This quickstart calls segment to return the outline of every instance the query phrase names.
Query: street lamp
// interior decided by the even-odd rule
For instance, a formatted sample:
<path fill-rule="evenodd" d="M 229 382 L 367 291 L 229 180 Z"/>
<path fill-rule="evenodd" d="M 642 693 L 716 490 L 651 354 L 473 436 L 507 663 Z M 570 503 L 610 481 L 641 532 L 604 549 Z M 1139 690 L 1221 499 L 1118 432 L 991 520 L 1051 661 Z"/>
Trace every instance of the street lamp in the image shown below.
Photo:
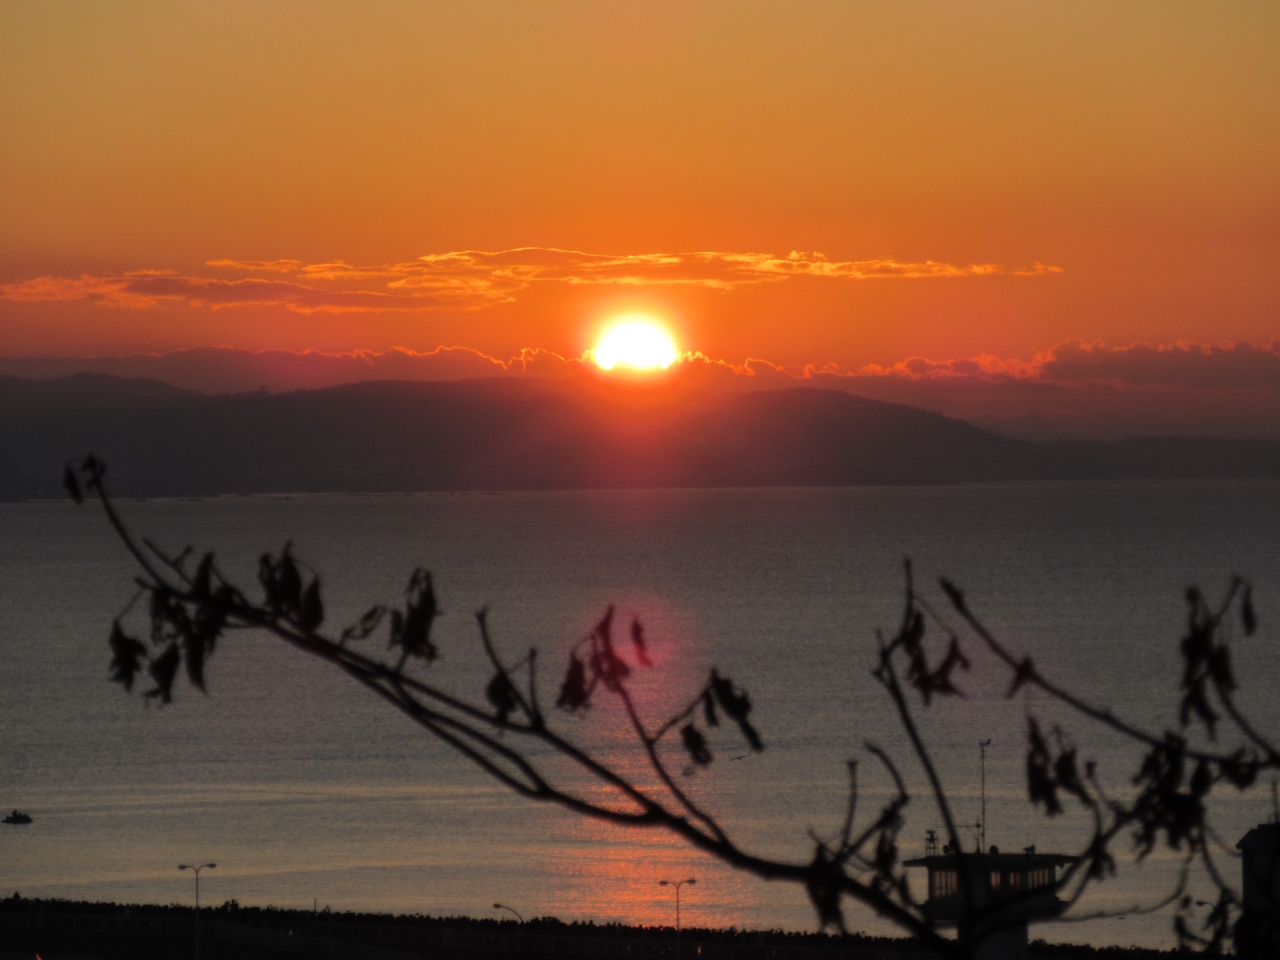
<path fill-rule="evenodd" d="M 659 880 L 659 886 L 671 886 L 675 888 L 676 896 L 676 960 L 680 960 L 681 952 L 681 936 L 680 901 L 680 888 L 686 884 L 692 885 L 696 884 L 696 877 L 680 881 Z"/>
<path fill-rule="evenodd" d="M 216 867 L 216 863 L 208 863 L 203 865 L 195 866 L 187 865 L 183 864 L 178 866 L 178 870 L 190 870 L 194 872 L 195 876 L 195 906 L 196 910 L 195 943 L 196 943 L 195 954 L 196 960 L 199 960 L 200 951 L 199 875 L 201 870 L 207 868 L 212 869 Z"/>
<path fill-rule="evenodd" d="M 986 844 L 987 832 L 986 800 L 985 793 L 985 750 L 993 741 L 989 738 L 979 742 L 981 757 L 981 815 L 979 827 L 981 834 L 980 853 L 988 853 L 988 848 Z"/>
<path fill-rule="evenodd" d="M 495 902 L 493 905 L 494 909 L 507 910 L 513 914 L 522 925 L 524 922 L 523 918 L 520 913 L 508 906 L 500 903 Z"/>

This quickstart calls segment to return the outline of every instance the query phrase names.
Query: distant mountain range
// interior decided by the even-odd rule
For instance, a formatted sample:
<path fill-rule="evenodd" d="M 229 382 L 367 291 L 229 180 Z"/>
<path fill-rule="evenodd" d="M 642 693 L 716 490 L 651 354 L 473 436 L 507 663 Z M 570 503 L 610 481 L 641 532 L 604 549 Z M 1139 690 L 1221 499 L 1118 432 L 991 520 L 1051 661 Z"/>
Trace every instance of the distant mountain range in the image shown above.
<path fill-rule="evenodd" d="M 163 496 L 244 493 L 814 485 L 923 484 L 1052 479 L 1185 478 L 1280 478 L 1280 441 L 1151 438 L 1106 442 L 1035 442 L 1008 438 L 935 413 L 831 391 L 807 389 L 734 393 L 671 390 L 668 385 L 591 378 L 544 380 L 531 377 L 440 382 L 369 382 L 313 391 L 204 395 L 155 381 L 82 374 L 52 381 L 0 377 L 0 498 L 57 497 L 63 463 L 91 451 L 108 462 L 113 490 L 122 495 Z"/>

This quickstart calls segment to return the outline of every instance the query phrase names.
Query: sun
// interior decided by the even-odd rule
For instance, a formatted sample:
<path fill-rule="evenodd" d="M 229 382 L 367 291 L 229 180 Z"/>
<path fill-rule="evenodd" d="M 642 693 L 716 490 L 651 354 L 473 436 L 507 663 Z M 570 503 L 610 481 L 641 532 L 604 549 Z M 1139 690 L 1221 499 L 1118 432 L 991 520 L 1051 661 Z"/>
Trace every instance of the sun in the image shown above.
<path fill-rule="evenodd" d="M 621 319 L 605 331 L 594 350 L 594 361 L 603 370 L 612 370 L 619 366 L 637 370 L 667 369 L 678 357 L 678 351 L 671 337 L 655 322 L 643 317 Z"/>

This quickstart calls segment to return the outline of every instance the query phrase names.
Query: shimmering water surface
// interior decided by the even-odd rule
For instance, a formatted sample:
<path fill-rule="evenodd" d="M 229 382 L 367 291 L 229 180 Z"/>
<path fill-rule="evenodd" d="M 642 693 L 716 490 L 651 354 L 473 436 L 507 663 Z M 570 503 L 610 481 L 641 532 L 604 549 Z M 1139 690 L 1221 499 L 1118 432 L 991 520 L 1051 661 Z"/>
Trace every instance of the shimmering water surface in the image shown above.
<path fill-rule="evenodd" d="M 945 488 L 609 492 L 126 502 L 129 523 L 166 546 L 213 547 L 224 565 L 252 584 L 257 554 L 292 539 L 297 554 L 322 574 L 332 623 L 347 621 L 373 602 L 395 602 L 415 564 L 432 568 L 446 615 L 438 624 L 444 659 L 431 670 L 460 692 L 483 695 L 472 611 L 487 604 L 500 644 L 514 657 L 536 644 L 548 669 L 544 689 L 554 692 L 566 650 L 611 603 L 647 622 L 658 666 L 640 676 L 640 699 L 652 717 L 685 698 L 714 663 L 750 691 L 767 750 L 751 757 L 729 733 L 717 733 L 715 763 L 684 781 L 748 849 L 801 861 L 812 855 L 805 831 L 834 832 L 845 802 L 845 763 L 874 741 L 894 753 L 914 786 L 923 786 L 886 699 L 870 678 L 876 628 L 892 629 L 901 610 L 901 558 L 909 554 L 923 583 L 943 573 L 958 581 L 1000 635 L 1066 684 L 1152 725 L 1172 721 L 1183 588 L 1195 581 L 1217 592 L 1235 571 L 1253 578 L 1263 629 L 1236 650 L 1248 705 L 1270 730 L 1279 725 L 1280 485 L 1223 483 L 994 485 Z M 671 898 L 658 879 L 699 878 L 683 899 L 688 924 L 812 928 L 815 919 L 802 891 L 736 874 L 660 833 L 628 833 L 513 797 L 335 671 L 258 634 L 226 637 L 210 664 L 208 697 L 183 686 L 171 708 L 148 707 L 107 681 L 107 628 L 131 595 L 131 565 L 98 511 L 64 503 L 0 504 L 0 806 L 30 811 L 36 823 L 0 832 L 0 893 L 129 901 L 186 901 L 191 885 L 176 863 L 217 861 L 202 878 L 202 900 L 487 916 L 496 900 L 531 915 L 668 924 Z M 1002 699 L 1007 680 L 980 656 L 963 682 L 968 697 L 932 707 L 921 720 L 962 820 L 978 819 L 978 740 L 987 738 L 988 843 L 1070 851 L 1085 825 L 1071 815 L 1048 823 L 1027 806 L 1021 765 L 1027 709 L 1054 715 L 1043 703 Z M 1168 943 L 1168 916 L 1039 928 L 1034 935 L 1099 942 Z M 1159 856 L 1098 890 L 1092 906 L 1115 908 L 1155 892 L 1172 864 Z M 628 743 L 608 709 L 559 720 L 565 730 L 623 764 Z M 1132 773 L 1134 754 L 1074 720 L 1072 737 L 1115 784 Z M 1230 840 L 1270 813 L 1265 789 L 1250 801 L 1223 803 L 1218 824 Z M 939 816 L 923 794 L 910 805 L 905 852 L 915 855 Z M 871 811 L 886 789 L 872 762 L 863 764 L 864 809 Z M 888 931 L 864 910 L 849 907 L 851 926 Z"/>

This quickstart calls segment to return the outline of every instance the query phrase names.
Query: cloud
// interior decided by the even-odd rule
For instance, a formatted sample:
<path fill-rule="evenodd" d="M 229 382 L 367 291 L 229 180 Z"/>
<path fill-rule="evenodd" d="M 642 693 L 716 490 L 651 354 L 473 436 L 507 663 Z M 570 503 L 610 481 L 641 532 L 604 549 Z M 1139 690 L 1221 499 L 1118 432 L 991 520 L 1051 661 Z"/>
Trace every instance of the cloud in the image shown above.
<path fill-rule="evenodd" d="M 88 372 L 131 378 L 157 379 L 182 388 L 209 393 L 241 392 L 265 388 L 274 391 L 320 388 L 373 380 L 448 381 L 481 378 L 526 376 L 557 379 L 586 375 L 601 375 L 587 353 L 580 357 L 566 357 L 546 349 L 526 348 L 504 359 L 464 346 L 442 346 L 424 352 L 401 347 L 383 351 L 362 350 L 328 353 L 315 350 L 253 349 L 224 346 L 203 346 L 148 354 L 49 358 L 27 357 L 0 357 L 0 376 L 47 379 Z M 717 387 L 735 390 L 776 389 L 804 385 L 808 374 L 794 374 L 766 360 L 749 359 L 738 365 L 696 352 L 686 352 L 664 377 L 672 383 L 691 388 Z"/>
<path fill-rule="evenodd" d="M 87 301 L 113 307 L 138 309 L 155 307 L 165 302 L 185 302 L 186 306 L 218 308 L 253 305 L 279 305 L 301 313 L 424 309 L 443 305 L 439 298 L 421 294 L 401 295 L 385 292 L 335 290 L 287 281 L 254 277 L 235 280 L 182 276 L 172 272 L 146 270 L 108 276 L 83 275 L 77 278 L 41 277 L 0 286 L 0 298 L 16 301 Z"/>
<path fill-rule="evenodd" d="M 764 253 L 703 251 L 699 252 L 609 255 L 554 248 L 524 247 L 501 251 L 458 251 L 424 256 L 415 261 L 383 267 L 355 267 L 341 262 L 298 266 L 297 271 L 304 276 L 337 279 L 386 277 L 390 288 L 465 289 L 500 298 L 538 282 L 559 282 L 578 285 L 692 285 L 721 290 L 803 276 L 839 279 L 962 277 L 1008 274 L 1022 276 L 1061 272 L 1061 268 L 1036 263 L 1026 268 L 1008 268 L 993 264 L 959 265 L 933 261 L 907 262 L 890 259 L 830 261 L 823 254 L 792 251 L 786 258 Z M 236 266 L 227 260 L 221 265 Z"/>
<path fill-rule="evenodd" d="M 764 359 L 750 358 L 739 364 L 689 352 L 663 376 L 672 386 L 685 389 L 740 391 L 818 387 L 937 411 L 998 430 L 1039 439 L 1058 437 L 1102 438 L 1139 435 L 1261 436 L 1280 438 L 1280 344 L 1135 344 L 1116 346 L 1068 341 L 1026 359 L 983 356 L 950 359 L 910 358 L 895 364 L 848 370 L 830 363 L 789 370 Z M 83 371 L 156 379 L 208 393 L 308 389 L 372 380 L 440 381 L 490 377 L 562 378 L 600 375 L 586 360 L 530 347 L 503 359 L 464 346 L 442 346 L 428 352 L 405 349 L 335 353 L 207 347 L 119 357 L 52 358 L 0 358 L 0 374 L 36 378 L 59 377 Z"/>
<path fill-rule="evenodd" d="M 312 264 L 290 259 L 267 261 L 211 260 L 205 266 L 242 276 L 182 276 L 172 271 L 146 270 L 71 278 L 44 276 L 0 286 L 0 298 L 15 301 L 87 301 L 113 307 L 139 309 L 180 302 L 190 307 L 273 305 L 304 313 L 434 309 L 442 307 L 477 309 L 515 299 L 518 294 L 536 284 L 631 286 L 680 286 L 727 291 L 742 287 L 806 278 L 833 281 L 1030 276 L 1061 272 L 1061 268 L 1035 262 L 1029 267 L 879 259 L 833 262 L 820 253 L 793 251 L 784 257 L 761 253 L 714 251 L 610 255 L 554 248 L 524 247 L 500 251 L 458 251 L 426 255 L 410 262 L 385 265 L 354 265 L 339 261 Z"/>
<path fill-rule="evenodd" d="M 916 380 L 954 378 L 1011 379 L 1039 377 L 1043 360 L 1038 357 L 1030 361 L 997 357 L 985 354 L 975 357 L 937 360 L 921 357 L 912 357 L 888 366 L 882 366 L 873 364 L 863 367 L 856 375 L 871 377 L 899 377 Z M 856 374 L 826 368 L 820 369 L 806 368 L 815 374 L 821 373 L 840 374 L 851 376 Z"/>
<path fill-rule="evenodd" d="M 203 346 L 151 354 L 70 358 L 0 358 L 0 374 L 32 378 L 56 378 L 87 371 L 129 378 L 147 378 L 206 393 L 236 393 L 264 388 L 274 391 L 320 388 L 370 380 L 455 380 L 500 376 L 523 372 L 520 358 L 504 362 L 467 347 L 442 347 L 422 352 L 401 348 L 384 351 L 359 350 L 340 353 L 276 349 L 254 350 L 230 347 Z"/>
<path fill-rule="evenodd" d="M 1186 342 L 1159 344 L 1138 343 L 1121 347 L 1109 347 L 1102 343 L 1089 344 L 1071 340 L 1054 348 L 1041 364 L 1040 375 L 1047 380 L 1066 383 L 1106 382 L 1136 385 L 1159 385 L 1192 388 L 1245 388 L 1280 389 L 1280 340 L 1259 347 L 1247 342 L 1210 345 Z"/>
<path fill-rule="evenodd" d="M 888 366 L 866 366 L 859 375 L 902 377 L 913 379 L 974 378 L 990 381 L 1021 380 L 1063 385 L 1163 386 L 1190 389 L 1224 388 L 1280 390 L 1280 340 L 1260 346 L 1248 342 L 1209 344 L 1182 341 L 1169 344 L 1136 343 L 1112 347 L 1101 341 L 1089 343 L 1070 339 L 1027 360 L 1001 358 L 987 355 L 963 359 L 934 360 L 916 357 Z"/>
<path fill-rule="evenodd" d="M 237 269 L 245 269 L 257 272 L 269 272 L 290 273 L 306 265 L 303 261 L 293 260 L 284 260 L 266 261 L 256 260 L 238 261 L 225 259 L 209 261 L 205 265 L 213 267 L 227 267 Z"/>
<path fill-rule="evenodd" d="M 1212 345 L 1192 343 L 1108 345 L 1072 340 L 1025 359 L 981 355 L 969 358 L 933 359 L 915 356 L 891 365 L 868 365 L 854 371 L 835 364 L 809 364 L 792 371 L 761 358 L 748 358 L 740 364 L 685 351 L 671 373 L 675 379 L 751 389 L 812 385 L 861 392 L 873 388 L 879 394 L 915 387 L 969 389 L 994 386 L 1057 393 L 1082 387 L 1262 390 L 1280 392 L 1280 340 L 1262 347 L 1244 343 Z M 358 350 L 340 353 L 205 346 L 151 354 L 69 358 L 0 358 L 0 373 L 21 376 L 60 376 L 83 370 L 126 376 L 154 377 L 181 386 L 214 392 L 266 386 L 273 390 L 325 386 L 371 379 L 448 380 L 498 376 L 564 377 L 592 368 L 589 350 L 580 357 L 566 357 L 549 350 L 526 347 L 510 358 L 495 357 L 465 346 L 441 346 L 425 352 L 402 347 L 384 351 Z M 226 302 L 242 295 L 228 290 L 219 294 Z M 176 288 L 156 285 L 149 295 Z M 165 277 L 184 290 L 183 278 Z"/>
<path fill-rule="evenodd" d="M 84 275 L 77 278 L 68 278 L 44 276 L 0 286 L 0 297 L 20 302 L 57 301 L 72 301 L 85 300 L 123 307 L 146 307 L 156 305 L 154 300 L 130 294 L 127 289 L 129 281 L 127 277 L 94 276 Z"/>
<path fill-rule="evenodd" d="M 856 371 L 809 367 L 802 374 L 810 384 L 883 400 L 923 407 L 1016 435 L 1039 439 L 1074 437 L 1101 439 L 1143 435 L 1176 435 L 1280 438 L 1280 340 L 1267 344 L 1140 343 L 1120 345 L 1075 340 L 1063 342 L 1028 359 L 984 356 L 938 360 L 916 356 L 887 366 L 871 365 Z"/>

